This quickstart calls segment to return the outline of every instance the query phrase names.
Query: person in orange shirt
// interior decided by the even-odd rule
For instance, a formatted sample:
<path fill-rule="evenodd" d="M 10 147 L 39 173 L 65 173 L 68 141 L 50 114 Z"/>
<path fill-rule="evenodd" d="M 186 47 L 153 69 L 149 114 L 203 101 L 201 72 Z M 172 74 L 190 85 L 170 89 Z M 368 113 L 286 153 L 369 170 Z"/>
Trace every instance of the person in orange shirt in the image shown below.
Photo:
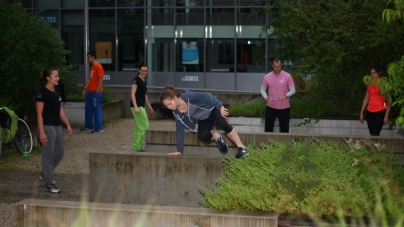
<path fill-rule="evenodd" d="M 90 75 L 89 79 L 82 92 L 82 95 L 86 97 L 85 108 L 85 127 L 80 130 L 82 132 L 90 132 L 99 133 L 103 132 L 103 118 L 101 102 L 103 95 L 103 84 L 104 70 L 102 66 L 96 59 L 96 55 L 94 51 L 87 52 L 87 60 L 91 66 L 90 69 Z"/>
<path fill-rule="evenodd" d="M 381 128 L 382 130 L 383 124 L 388 124 L 388 116 L 390 111 L 391 103 L 391 99 L 385 97 L 381 94 L 380 89 L 377 84 L 373 83 L 367 86 L 367 90 L 362 104 L 360 115 L 360 122 L 363 123 L 364 121 L 364 111 L 366 107 L 366 118 L 369 131 L 371 136 L 380 136 Z M 370 76 L 376 80 L 381 80 L 381 70 L 376 67 L 372 67 L 370 71 Z"/>

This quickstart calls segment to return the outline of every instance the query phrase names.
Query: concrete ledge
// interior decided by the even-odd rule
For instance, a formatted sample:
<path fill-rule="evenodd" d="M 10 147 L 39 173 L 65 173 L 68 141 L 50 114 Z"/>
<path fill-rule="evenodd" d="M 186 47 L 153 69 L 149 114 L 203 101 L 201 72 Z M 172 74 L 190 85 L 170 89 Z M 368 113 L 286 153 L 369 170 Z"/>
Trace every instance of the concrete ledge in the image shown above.
<path fill-rule="evenodd" d="M 191 155 L 186 155 L 178 157 L 170 157 L 162 153 L 154 152 L 147 152 L 143 153 L 130 151 L 126 152 L 120 151 L 98 151 L 89 153 L 90 181 L 90 190 L 89 201 L 94 202 L 119 203 L 127 204 L 172 206 L 195 207 L 201 207 L 202 200 L 199 191 L 201 186 L 205 188 L 210 188 L 215 184 L 217 179 L 224 176 L 224 172 L 222 162 L 222 156 Z"/>
<path fill-rule="evenodd" d="M 65 106 L 63 106 L 63 108 L 68 119 L 72 127 L 83 127 L 85 122 L 85 102 L 67 102 Z M 123 101 L 124 100 L 114 100 L 110 102 L 102 104 L 104 123 L 113 120 L 119 119 L 123 117 L 124 106 Z"/>
<path fill-rule="evenodd" d="M 240 227 L 252 226 L 257 227 L 278 227 L 278 214 L 274 213 L 255 211 L 218 211 L 210 209 L 182 207 L 145 206 L 121 204 L 89 203 L 79 202 L 61 201 L 41 200 L 27 199 L 16 203 L 17 214 L 16 223 L 16 227 L 41 226 L 54 226 L 121 227 L 135 226 L 150 227 L 221 227 L 225 226 Z"/>
<path fill-rule="evenodd" d="M 378 137 L 356 136 L 327 135 L 319 134 L 304 134 L 286 133 L 242 132 L 238 132 L 241 140 L 245 145 L 250 145 L 256 147 L 260 145 L 260 143 L 269 143 L 271 140 L 283 142 L 302 140 L 317 139 L 339 143 L 343 143 L 350 138 L 354 140 L 364 140 L 368 138 L 374 142 L 386 145 L 388 149 L 394 149 L 397 157 L 400 162 L 404 163 L 404 137 L 386 137 L 382 136 Z M 164 145 L 168 147 L 163 149 L 172 148 L 171 152 L 176 150 L 176 135 L 175 130 L 166 131 L 160 130 L 146 130 L 146 149 L 149 150 L 147 146 L 154 145 Z M 196 134 L 190 131 L 186 131 L 184 143 L 186 147 L 183 154 L 187 154 L 191 149 L 193 154 L 205 154 L 201 151 L 210 151 L 206 154 L 213 155 L 218 153 L 215 143 L 211 143 L 206 145 L 199 141 Z M 222 134 L 224 140 L 229 146 L 229 155 L 235 154 L 235 146 L 231 142 L 228 137 Z M 199 147 L 195 149 L 191 147 Z"/>

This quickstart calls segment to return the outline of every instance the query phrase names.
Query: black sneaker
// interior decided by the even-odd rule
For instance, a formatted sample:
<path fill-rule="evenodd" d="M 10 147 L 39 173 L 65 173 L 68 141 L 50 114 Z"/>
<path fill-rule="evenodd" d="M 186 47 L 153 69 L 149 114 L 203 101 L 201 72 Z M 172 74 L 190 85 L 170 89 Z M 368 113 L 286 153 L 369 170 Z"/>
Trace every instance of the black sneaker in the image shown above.
<path fill-rule="evenodd" d="M 228 146 L 223 140 L 220 134 L 218 133 L 214 133 L 219 135 L 219 137 L 216 141 L 215 139 L 215 142 L 220 151 L 220 153 L 224 155 L 228 153 Z"/>
<path fill-rule="evenodd" d="M 80 129 L 80 132 L 86 132 L 91 133 L 94 131 L 92 130 L 87 128 L 84 128 Z"/>
<path fill-rule="evenodd" d="M 39 177 L 42 181 L 44 178 L 44 176 L 42 172 L 39 176 Z M 56 184 L 56 182 L 52 176 L 52 184 Z"/>
<path fill-rule="evenodd" d="M 58 187 L 54 184 L 48 184 L 50 185 L 46 185 L 45 190 L 45 191 L 55 193 L 59 193 L 60 191 Z"/>
<path fill-rule="evenodd" d="M 239 147 L 238 150 L 237 154 L 234 156 L 237 158 L 244 158 L 248 156 L 249 154 L 247 150 L 245 149 L 247 148 Z"/>

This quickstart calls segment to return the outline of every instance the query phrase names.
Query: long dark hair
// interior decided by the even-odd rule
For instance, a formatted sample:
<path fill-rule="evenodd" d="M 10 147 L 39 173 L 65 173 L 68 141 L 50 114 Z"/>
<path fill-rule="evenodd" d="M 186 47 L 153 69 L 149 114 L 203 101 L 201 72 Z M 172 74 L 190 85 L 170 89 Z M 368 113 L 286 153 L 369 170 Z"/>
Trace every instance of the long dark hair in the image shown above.
<path fill-rule="evenodd" d="M 381 75 L 382 73 L 382 71 L 380 67 L 374 66 L 370 68 L 369 71 L 369 73 L 372 69 L 376 71 L 379 75 L 379 77 L 383 76 Z"/>
<path fill-rule="evenodd" d="M 47 83 L 47 77 L 50 77 L 51 76 L 53 71 L 58 71 L 58 69 L 57 68 L 49 67 L 50 68 L 46 68 L 40 72 L 39 77 L 39 79 L 42 85 L 46 85 Z"/>
<path fill-rule="evenodd" d="M 177 90 L 174 86 L 170 85 L 167 85 L 160 94 L 160 101 L 164 108 L 166 107 L 163 105 L 163 101 L 167 99 L 173 99 L 174 97 L 178 97 L 184 92 L 181 90 Z"/>

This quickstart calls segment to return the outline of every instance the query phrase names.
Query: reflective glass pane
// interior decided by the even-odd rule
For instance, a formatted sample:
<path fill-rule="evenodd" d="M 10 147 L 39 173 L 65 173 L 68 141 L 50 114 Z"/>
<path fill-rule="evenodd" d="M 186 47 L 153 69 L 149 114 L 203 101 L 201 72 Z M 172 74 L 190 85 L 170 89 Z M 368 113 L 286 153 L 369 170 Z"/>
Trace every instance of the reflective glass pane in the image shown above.
<path fill-rule="evenodd" d="M 84 26 L 84 14 L 83 10 L 76 10 L 70 11 L 70 10 L 68 11 L 62 11 L 62 27 L 67 26 Z"/>
<path fill-rule="evenodd" d="M 84 3 L 85 0 L 61 0 L 62 8 L 77 8 L 84 9 L 84 5 L 85 1 Z"/>
<path fill-rule="evenodd" d="M 190 7 L 199 6 L 203 6 L 205 5 L 205 1 L 203 0 L 176 0 L 175 3 L 176 6 L 179 7 Z"/>
<path fill-rule="evenodd" d="M 145 55 L 144 32 L 144 9 L 122 9 L 118 11 L 118 71 L 135 71 L 138 64 L 145 62 Z"/>
<path fill-rule="evenodd" d="M 170 6 L 174 6 L 174 0 L 152 0 L 150 1 L 151 0 L 147 1 L 148 6 L 166 6 L 166 7 Z"/>
<path fill-rule="evenodd" d="M 206 58 L 207 64 L 207 72 L 235 72 L 235 64 L 236 58 L 235 52 L 234 39 L 207 39 L 206 43 L 207 49 L 207 60 Z"/>
<path fill-rule="evenodd" d="M 177 8 L 176 11 L 176 23 L 179 25 L 203 25 L 204 23 L 204 9 L 202 8 Z"/>
<path fill-rule="evenodd" d="M 8 0 L 8 1 L 10 4 L 21 3 L 24 7 L 29 8 L 33 7 L 32 6 L 32 1 L 30 0 Z"/>
<path fill-rule="evenodd" d="M 172 25 L 174 24 L 173 13 L 173 9 L 169 8 L 167 9 L 160 8 L 156 9 L 151 9 L 151 21 L 152 25 Z"/>
<path fill-rule="evenodd" d="M 185 39 L 177 39 L 176 57 L 176 72 L 203 72 L 204 59 L 203 54 L 204 48 L 203 43 L 203 39 L 193 38 L 189 38 Z"/>
<path fill-rule="evenodd" d="M 51 0 L 53 1 L 45 0 L 34 0 L 34 8 L 59 8 L 60 3 L 59 0 Z"/>
<path fill-rule="evenodd" d="M 207 9 L 206 18 L 206 24 L 209 25 L 233 25 L 235 24 L 234 15 L 235 17 L 233 8 L 209 8 Z"/>
<path fill-rule="evenodd" d="M 89 7 L 111 7 L 115 6 L 115 0 L 89 0 Z"/>
<path fill-rule="evenodd" d="M 270 0 L 238 0 L 237 3 L 238 5 L 236 6 L 264 6 L 268 4 L 267 2 L 272 1 Z"/>
<path fill-rule="evenodd" d="M 114 10 L 89 10 L 89 16 L 90 44 L 89 49 L 96 52 L 97 61 L 103 65 L 105 71 L 111 71 L 115 70 L 115 17 Z"/>
<path fill-rule="evenodd" d="M 124 7 L 143 7 L 145 3 L 145 1 L 143 0 L 118 0 L 117 4 L 119 5 L 117 6 Z"/>
<path fill-rule="evenodd" d="M 78 10 L 76 11 L 62 11 L 62 21 L 61 34 L 62 40 L 64 40 L 66 49 L 70 51 L 70 54 L 66 56 L 67 64 L 71 64 L 76 65 L 78 70 L 84 70 L 84 63 L 87 59 L 84 59 L 84 14 L 83 10 Z"/>
<path fill-rule="evenodd" d="M 234 6 L 235 1 L 233 0 L 206 0 L 206 5 L 209 6 Z"/>
<path fill-rule="evenodd" d="M 261 8 L 239 8 L 238 11 L 239 11 L 237 14 L 237 24 L 240 25 L 258 25 L 260 26 L 266 24 L 266 11 Z"/>
<path fill-rule="evenodd" d="M 150 61 L 148 61 L 149 67 L 152 71 L 159 72 L 173 72 L 174 70 L 173 65 L 174 67 L 174 46 L 173 39 L 171 38 L 152 38 L 154 39 L 149 39 L 149 43 L 147 43 L 151 45 L 151 53 L 149 56 Z"/>
<path fill-rule="evenodd" d="M 265 72 L 265 39 L 237 39 L 237 68 L 239 68 L 241 72 Z"/>

